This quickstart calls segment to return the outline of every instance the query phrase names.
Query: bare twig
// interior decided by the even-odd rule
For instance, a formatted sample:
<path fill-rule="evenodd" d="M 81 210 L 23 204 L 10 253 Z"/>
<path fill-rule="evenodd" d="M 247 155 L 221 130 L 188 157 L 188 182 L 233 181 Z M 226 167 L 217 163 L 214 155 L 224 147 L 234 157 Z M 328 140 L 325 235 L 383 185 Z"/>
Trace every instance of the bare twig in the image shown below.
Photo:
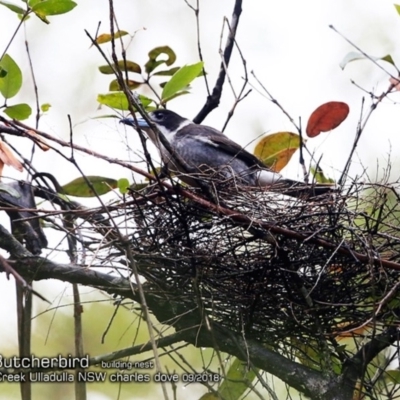
<path fill-rule="evenodd" d="M 196 23 L 196 27 L 197 45 L 199 57 L 200 61 L 204 62 L 204 60 L 202 52 L 200 36 L 200 9 L 199 0 L 196 0 L 196 7 L 194 7 L 190 4 L 188 0 L 184 0 L 188 7 L 195 13 Z M 210 90 L 208 82 L 208 80 L 204 66 L 203 67 L 203 76 L 207 92 L 207 95 L 210 96 Z"/>
<path fill-rule="evenodd" d="M 222 93 L 222 91 L 226 76 L 226 69 L 229 65 L 230 60 L 235 40 L 236 32 L 238 27 L 239 21 L 240 16 L 242 11 L 242 0 L 235 0 L 234 8 L 232 17 L 231 22 L 231 29 L 228 36 L 223 56 L 223 62 L 221 62 L 220 70 L 218 78 L 212 91 L 211 95 L 209 95 L 205 104 L 203 107 L 193 120 L 194 123 L 200 124 L 212 110 L 218 107 Z"/>

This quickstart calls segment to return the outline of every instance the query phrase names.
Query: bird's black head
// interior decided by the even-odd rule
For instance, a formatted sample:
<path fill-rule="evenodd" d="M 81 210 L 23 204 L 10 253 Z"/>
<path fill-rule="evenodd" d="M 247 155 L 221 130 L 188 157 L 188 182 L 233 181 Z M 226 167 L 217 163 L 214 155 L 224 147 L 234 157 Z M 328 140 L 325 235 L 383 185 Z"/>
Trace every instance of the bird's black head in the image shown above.
<path fill-rule="evenodd" d="M 177 130 L 182 124 L 187 119 L 185 119 L 174 112 L 169 110 L 164 109 L 160 109 L 148 113 L 151 120 L 159 129 L 163 128 L 168 131 L 172 132 Z"/>
<path fill-rule="evenodd" d="M 152 122 L 156 125 L 157 129 L 165 135 L 168 136 L 175 133 L 182 127 L 191 123 L 192 122 L 184 118 L 172 111 L 163 109 L 159 109 L 148 113 L 148 116 Z M 132 118 L 125 118 L 120 120 L 120 122 L 137 128 L 144 129 L 147 133 L 150 127 L 147 122 L 142 118 L 137 118 L 136 121 Z"/>

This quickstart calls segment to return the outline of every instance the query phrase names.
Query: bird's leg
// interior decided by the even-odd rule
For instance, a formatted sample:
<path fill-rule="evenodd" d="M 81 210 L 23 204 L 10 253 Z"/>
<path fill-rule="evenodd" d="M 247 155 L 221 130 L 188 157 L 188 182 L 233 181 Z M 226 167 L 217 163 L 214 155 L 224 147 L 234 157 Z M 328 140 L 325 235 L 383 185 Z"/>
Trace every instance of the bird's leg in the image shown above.
<path fill-rule="evenodd" d="M 167 165 L 165 163 L 161 168 L 158 174 L 158 177 L 161 181 L 162 180 L 170 176 L 169 170 Z"/>

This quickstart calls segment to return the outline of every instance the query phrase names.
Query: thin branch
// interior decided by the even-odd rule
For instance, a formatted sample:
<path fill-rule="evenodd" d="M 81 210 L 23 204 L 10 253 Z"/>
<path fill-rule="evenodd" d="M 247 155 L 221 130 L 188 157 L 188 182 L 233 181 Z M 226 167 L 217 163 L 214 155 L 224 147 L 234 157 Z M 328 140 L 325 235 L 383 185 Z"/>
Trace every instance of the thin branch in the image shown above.
<path fill-rule="evenodd" d="M 211 95 L 208 96 L 206 102 L 203 107 L 193 120 L 194 123 L 199 124 L 204 120 L 209 113 L 217 107 L 218 107 L 222 93 L 222 91 L 226 76 L 226 69 L 229 65 L 235 40 L 236 32 L 238 27 L 239 21 L 240 16 L 242 11 L 242 0 L 236 0 L 234 5 L 233 14 L 231 20 L 231 29 L 228 36 L 225 48 L 223 55 L 223 61 L 221 62 L 220 71 L 216 82 Z"/>
<path fill-rule="evenodd" d="M 200 61 L 204 62 L 204 58 L 202 52 L 200 36 L 200 9 L 199 0 L 196 0 L 196 7 L 194 7 L 187 1 L 189 0 L 184 0 L 188 7 L 194 12 L 196 20 L 196 29 L 197 43 L 198 53 Z M 210 96 L 210 90 L 208 82 L 208 80 L 205 69 L 203 64 L 203 76 L 207 92 L 207 95 Z"/>
<path fill-rule="evenodd" d="M 279 102 L 269 91 L 256 76 L 254 71 L 251 71 L 251 73 L 255 79 L 257 83 L 261 86 L 262 90 L 264 90 L 268 97 L 267 98 L 280 109 L 296 129 L 299 133 L 300 131 L 300 126 L 296 124 L 296 123 L 292 117 L 286 110 Z M 261 95 L 263 94 L 258 91 Z"/>
<path fill-rule="evenodd" d="M 384 68 L 378 63 L 376 59 L 373 58 L 366 53 L 359 47 L 340 32 L 332 25 L 329 25 L 329 28 L 336 32 L 339 35 L 353 47 L 357 50 L 366 58 L 376 65 L 377 67 L 383 71 L 392 78 L 397 79 L 397 78 L 392 75 Z M 392 64 L 398 73 L 400 73 L 399 69 L 394 65 Z"/>
<path fill-rule="evenodd" d="M 245 90 L 248 84 L 248 78 L 247 63 L 237 42 L 234 37 L 234 42 L 237 50 L 241 59 L 244 71 L 243 84 L 237 97 L 234 90 L 232 86 L 232 91 L 234 95 L 235 99 L 234 103 L 229 112 L 226 120 L 221 130 L 223 133 L 226 128 L 229 122 L 233 115 L 236 108 L 240 102 L 244 99 L 251 93 L 251 89 L 244 93 Z M 229 31 L 231 31 L 231 27 L 228 20 L 225 18 L 224 20 L 228 27 Z M 222 56 L 222 49 L 220 49 L 220 53 Z M 229 80 L 229 76 L 227 74 L 228 78 Z M 228 74 L 228 71 L 225 72 Z M 231 87 L 232 85 L 230 81 Z M 226 68 L 227 71 L 227 65 Z"/>
<path fill-rule="evenodd" d="M 3 52 L 0 57 L 0 62 L 4 56 L 7 52 L 9 48 L 16 36 L 23 23 L 24 23 L 26 18 L 29 14 L 31 11 L 28 7 L 27 9 L 23 15 L 21 17 L 18 25 L 16 29 L 13 33 Z"/>
<path fill-rule="evenodd" d="M 40 114 L 40 110 L 39 99 L 38 88 L 37 84 L 31 56 L 30 52 L 29 45 L 27 38 L 25 38 L 25 46 L 29 63 L 29 67 L 32 79 L 33 86 L 35 97 L 36 112 L 35 119 L 35 127 L 37 130 L 39 126 Z M 33 147 L 32 152 L 35 151 Z M 26 31 L 25 34 L 26 36 Z M 33 152 L 32 155 L 33 157 Z"/>
<path fill-rule="evenodd" d="M 384 98 L 390 93 L 394 86 L 393 84 L 390 84 L 389 88 L 379 96 L 372 103 L 369 110 L 363 121 L 361 114 L 357 127 L 355 139 L 353 145 L 338 183 L 339 186 L 343 187 L 349 170 L 354 153 L 357 147 L 358 143 L 365 128 L 369 119 L 374 111 Z M 363 98 L 361 110 L 363 110 L 364 104 L 364 100 Z"/>

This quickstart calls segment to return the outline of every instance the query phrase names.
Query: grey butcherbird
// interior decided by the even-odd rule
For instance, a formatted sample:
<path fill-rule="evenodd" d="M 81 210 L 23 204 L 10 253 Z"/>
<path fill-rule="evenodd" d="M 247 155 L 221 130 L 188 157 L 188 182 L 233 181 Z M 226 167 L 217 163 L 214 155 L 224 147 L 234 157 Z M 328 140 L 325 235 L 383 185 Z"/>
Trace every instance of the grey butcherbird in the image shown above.
<path fill-rule="evenodd" d="M 276 183 L 289 188 L 301 185 L 301 189 L 286 194 L 297 196 L 305 192 L 304 184 L 289 179 L 283 178 L 281 174 L 272 171 L 256 157 L 244 149 L 221 132 L 211 127 L 195 124 L 191 121 L 182 117 L 170 110 L 160 109 L 148 114 L 149 119 L 164 136 L 169 143 L 172 151 L 176 154 L 189 166 L 190 170 L 195 170 L 197 178 L 201 178 L 201 174 L 209 176 L 214 173 L 219 178 L 234 178 L 240 184 L 248 186 L 270 186 Z M 145 120 L 137 117 L 137 126 L 133 118 L 124 118 L 119 122 L 144 130 L 158 149 L 164 164 L 184 182 L 196 186 L 196 180 L 191 178 L 187 171 L 183 171 L 170 152 L 163 146 L 159 138 L 153 131 Z M 317 195 L 332 190 L 332 186 L 314 186 L 306 188 L 309 194 Z"/>

